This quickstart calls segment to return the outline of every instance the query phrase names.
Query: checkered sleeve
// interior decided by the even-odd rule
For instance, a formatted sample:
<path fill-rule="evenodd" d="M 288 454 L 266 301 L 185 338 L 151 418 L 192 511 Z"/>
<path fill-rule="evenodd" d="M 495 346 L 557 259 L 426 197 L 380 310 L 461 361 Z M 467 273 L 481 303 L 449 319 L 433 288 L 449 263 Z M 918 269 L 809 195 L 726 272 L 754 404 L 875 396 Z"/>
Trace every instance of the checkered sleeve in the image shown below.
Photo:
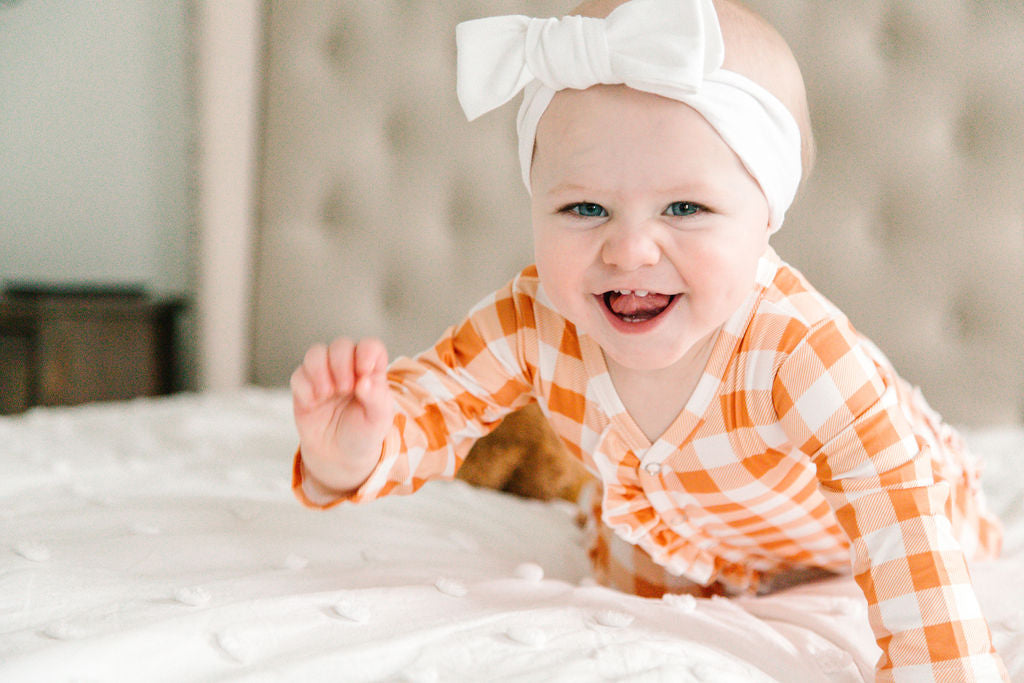
<path fill-rule="evenodd" d="M 975 595 L 964 556 L 943 513 L 949 486 L 933 479 L 930 454 L 902 412 L 892 380 L 874 362 L 862 347 L 855 331 L 844 321 L 829 320 L 805 331 L 780 362 L 773 388 L 774 405 L 788 437 L 815 465 L 820 487 L 850 540 L 854 575 L 868 602 L 870 622 L 882 654 L 876 667 L 879 681 L 973 681 L 1008 680 L 1007 673 L 993 646 L 990 632 Z"/>
<path fill-rule="evenodd" d="M 363 486 L 344 498 L 321 499 L 304 479 L 300 453 L 296 455 L 293 471 L 293 489 L 300 501 L 309 506 L 325 508 L 344 502 L 364 502 L 391 494 L 406 494 L 414 492 L 430 479 L 453 477 L 475 440 L 494 429 L 509 412 L 524 406 L 532 400 L 530 371 L 522 360 L 521 332 L 531 327 L 532 313 L 531 299 L 515 292 L 512 283 L 479 303 L 462 323 L 448 329 L 433 347 L 413 358 L 398 358 L 389 366 L 388 379 L 395 407 L 395 418 L 383 446 L 380 461 Z"/>

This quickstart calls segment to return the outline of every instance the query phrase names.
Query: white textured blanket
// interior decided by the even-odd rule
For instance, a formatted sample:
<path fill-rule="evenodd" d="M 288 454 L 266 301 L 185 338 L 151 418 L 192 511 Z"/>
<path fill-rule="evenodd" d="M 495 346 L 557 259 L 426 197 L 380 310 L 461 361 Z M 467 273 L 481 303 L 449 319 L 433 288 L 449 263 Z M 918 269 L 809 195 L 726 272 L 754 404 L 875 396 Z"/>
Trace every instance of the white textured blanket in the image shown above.
<path fill-rule="evenodd" d="M 570 505 L 525 500 L 455 482 L 433 482 L 415 495 L 324 512 L 302 509 L 288 490 L 294 436 L 287 393 L 253 389 L 229 395 L 194 395 L 70 409 L 41 410 L 0 422 L 0 681 L 191 681 L 196 680 L 501 681 L 858 681 L 869 675 L 877 654 L 857 590 L 849 579 L 818 583 L 759 600 L 642 600 L 588 584 L 588 565 Z M 1024 506 L 1019 463 L 1024 459 L 1024 429 L 973 432 L 968 441 L 987 459 L 986 485 L 993 505 L 1008 525 L 1004 559 L 974 568 L 975 580 L 998 646 L 1015 680 L 1024 680 Z"/>

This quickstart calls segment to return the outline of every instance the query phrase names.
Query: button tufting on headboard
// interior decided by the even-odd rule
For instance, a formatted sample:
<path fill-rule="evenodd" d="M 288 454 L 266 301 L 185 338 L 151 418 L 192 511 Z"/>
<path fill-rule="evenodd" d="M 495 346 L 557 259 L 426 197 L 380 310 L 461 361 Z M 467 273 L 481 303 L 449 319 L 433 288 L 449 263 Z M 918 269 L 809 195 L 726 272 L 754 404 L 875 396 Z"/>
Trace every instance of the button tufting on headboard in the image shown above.
<path fill-rule="evenodd" d="M 922 3 L 918 0 L 750 0 L 789 40 L 805 72 L 818 148 L 818 164 L 774 246 L 842 307 L 944 415 L 955 421 L 980 424 L 1020 419 L 1024 408 L 1024 90 L 1019 69 L 1024 60 L 1024 5 L 996 0 Z M 454 24 L 495 12 L 560 16 L 576 4 L 572 0 L 483 3 L 472 0 L 325 0 L 270 3 L 254 347 L 254 379 L 261 383 L 282 384 L 309 343 L 342 334 L 382 336 L 394 352 L 411 353 L 425 346 L 476 302 L 533 259 L 527 197 L 521 185 L 515 152 L 514 105 L 466 123 L 455 98 Z"/>

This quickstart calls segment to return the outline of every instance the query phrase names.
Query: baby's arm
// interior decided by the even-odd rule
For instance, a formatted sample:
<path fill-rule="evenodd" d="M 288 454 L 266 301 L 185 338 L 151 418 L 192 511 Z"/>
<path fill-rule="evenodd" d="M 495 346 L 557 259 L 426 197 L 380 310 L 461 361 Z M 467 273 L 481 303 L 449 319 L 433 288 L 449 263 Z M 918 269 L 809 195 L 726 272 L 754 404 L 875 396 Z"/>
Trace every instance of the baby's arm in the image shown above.
<path fill-rule="evenodd" d="M 412 358 L 401 357 L 388 364 L 387 352 L 379 341 L 336 340 L 329 347 L 313 346 L 292 378 L 295 419 L 300 438 L 300 450 L 293 461 L 292 486 L 298 500 L 311 507 L 328 508 L 341 503 L 361 503 L 388 495 L 412 494 L 428 480 L 454 477 L 473 442 L 493 429 L 506 414 L 533 401 L 532 369 L 523 349 L 536 345 L 521 338 L 537 333 L 532 297 L 517 291 L 519 277 L 479 303 L 464 321 L 447 329 L 434 346 Z"/>
<path fill-rule="evenodd" d="M 879 681 L 928 680 L 1008 680 L 1005 667 L 994 649 L 991 634 L 974 593 L 966 561 L 945 513 L 948 485 L 935 480 L 930 454 L 902 411 L 892 377 L 883 374 L 849 325 L 831 322 L 810 330 L 779 368 L 773 393 L 782 426 L 790 440 L 808 454 L 816 466 L 821 490 L 851 542 L 854 577 L 867 599 L 869 619 L 882 653 L 875 672 Z"/>
<path fill-rule="evenodd" d="M 386 375 L 388 359 L 384 345 L 379 340 L 369 339 L 356 343 L 346 338 L 338 338 L 328 346 L 317 344 L 309 349 L 302 363 L 291 376 L 294 418 L 298 430 L 303 466 L 310 482 L 328 494 L 339 496 L 358 488 L 369 476 L 380 458 L 384 439 L 392 423 L 394 411 Z"/>

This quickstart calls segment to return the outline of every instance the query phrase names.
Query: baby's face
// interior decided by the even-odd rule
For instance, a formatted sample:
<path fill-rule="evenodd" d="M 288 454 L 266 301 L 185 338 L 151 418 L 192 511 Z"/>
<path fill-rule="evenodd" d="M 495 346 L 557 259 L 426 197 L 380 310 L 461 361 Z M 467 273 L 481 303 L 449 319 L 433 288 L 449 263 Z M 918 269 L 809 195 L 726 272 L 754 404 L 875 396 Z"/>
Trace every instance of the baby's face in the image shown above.
<path fill-rule="evenodd" d="M 583 91 L 569 90 L 558 92 L 539 123 L 531 178 L 535 257 L 543 288 L 558 311 L 601 346 L 609 360 L 636 371 L 672 367 L 694 345 L 718 329 L 752 291 L 758 259 L 767 248 L 769 212 L 766 198 L 738 158 L 704 119 L 685 104 L 621 86 L 596 86 Z"/>

